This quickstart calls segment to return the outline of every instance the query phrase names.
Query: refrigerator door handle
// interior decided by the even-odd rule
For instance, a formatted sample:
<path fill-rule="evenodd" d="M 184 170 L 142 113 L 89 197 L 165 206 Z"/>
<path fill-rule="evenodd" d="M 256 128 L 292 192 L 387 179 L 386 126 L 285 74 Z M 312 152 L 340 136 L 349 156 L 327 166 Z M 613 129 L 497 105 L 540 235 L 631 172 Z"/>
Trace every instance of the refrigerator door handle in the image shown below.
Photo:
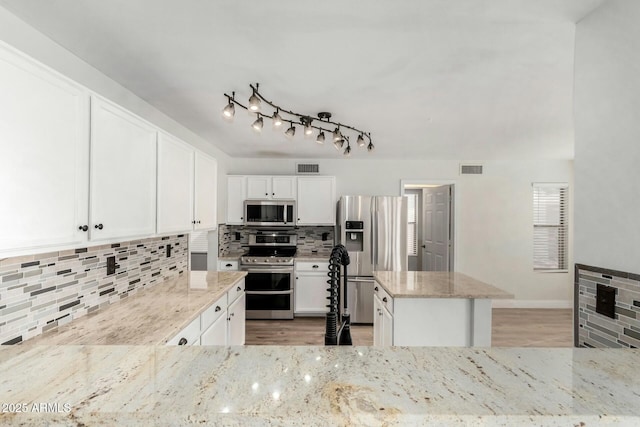
<path fill-rule="evenodd" d="M 357 277 L 350 278 L 349 281 L 358 282 L 373 282 L 376 280 L 370 277 L 361 277 L 355 276 Z"/>
<path fill-rule="evenodd" d="M 374 197 L 371 202 L 371 260 L 372 270 L 375 270 L 377 257 L 377 201 Z"/>

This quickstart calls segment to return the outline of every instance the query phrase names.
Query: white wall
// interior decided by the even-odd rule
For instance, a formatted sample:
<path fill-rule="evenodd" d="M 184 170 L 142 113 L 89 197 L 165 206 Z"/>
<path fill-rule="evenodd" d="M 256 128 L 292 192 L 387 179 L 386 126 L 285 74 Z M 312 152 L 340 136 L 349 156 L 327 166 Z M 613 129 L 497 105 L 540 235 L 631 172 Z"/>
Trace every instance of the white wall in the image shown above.
<path fill-rule="evenodd" d="M 576 131 L 575 154 L 575 262 L 640 274 L 640 3 L 636 0 L 611 0 L 577 24 L 576 38 L 575 79 L 575 127 Z"/>
<path fill-rule="evenodd" d="M 210 154 L 218 160 L 218 175 L 219 179 L 218 196 L 220 200 L 226 200 L 226 176 L 230 158 L 211 143 L 204 140 L 194 133 L 149 104 L 124 87 L 54 42 L 43 34 L 35 30 L 5 9 L 0 7 L 0 40 L 8 44 L 95 92 L 131 111 L 204 152 Z M 217 232 L 210 233 L 210 246 L 209 253 L 217 255 Z M 225 218 L 224 203 L 219 203 L 219 219 Z M 215 259 L 211 258 L 210 266 Z M 212 114 L 220 113 L 215 110 Z"/>
<path fill-rule="evenodd" d="M 462 176 L 458 174 L 459 162 L 449 161 L 417 161 L 413 160 L 389 161 L 364 160 L 353 158 L 345 160 L 319 160 L 321 174 L 337 176 L 337 194 L 400 195 L 400 180 L 455 181 L 457 226 L 457 236 L 456 270 L 493 284 L 514 294 L 520 306 L 571 306 L 573 273 L 534 273 L 532 269 L 532 182 L 572 182 L 572 161 L 560 160 L 556 161 L 484 162 L 484 174 L 480 176 Z M 296 160 L 274 159 L 234 159 L 228 172 L 236 174 L 294 174 Z M 572 264 L 571 253 L 568 261 Z M 364 157 L 367 153 L 357 153 Z"/>

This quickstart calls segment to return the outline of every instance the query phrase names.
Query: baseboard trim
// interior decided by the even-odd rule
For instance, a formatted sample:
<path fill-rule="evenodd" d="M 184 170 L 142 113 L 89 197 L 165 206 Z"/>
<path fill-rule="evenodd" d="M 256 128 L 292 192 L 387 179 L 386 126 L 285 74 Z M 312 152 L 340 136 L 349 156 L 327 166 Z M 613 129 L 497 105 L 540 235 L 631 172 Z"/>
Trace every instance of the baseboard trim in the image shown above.
<path fill-rule="evenodd" d="M 497 299 L 493 301 L 492 308 L 523 308 L 546 309 L 568 309 L 573 308 L 573 300 L 567 300 L 513 300 Z"/>

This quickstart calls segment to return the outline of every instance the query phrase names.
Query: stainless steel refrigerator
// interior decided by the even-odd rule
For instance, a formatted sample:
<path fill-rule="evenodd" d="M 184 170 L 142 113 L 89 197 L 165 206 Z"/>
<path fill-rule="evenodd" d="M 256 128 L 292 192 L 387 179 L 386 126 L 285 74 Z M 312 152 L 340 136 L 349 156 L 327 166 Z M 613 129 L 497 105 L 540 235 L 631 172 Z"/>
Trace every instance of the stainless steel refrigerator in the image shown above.
<path fill-rule="evenodd" d="M 373 271 L 406 271 L 408 266 L 407 247 L 407 201 L 406 197 L 386 196 L 342 196 L 338 203 L 338 214 L 337 235 L 340 243 L 346 247 L 349 254 L 347 304 L 352 323 L 373 323 L 373 290 L 374 286 Z"/>

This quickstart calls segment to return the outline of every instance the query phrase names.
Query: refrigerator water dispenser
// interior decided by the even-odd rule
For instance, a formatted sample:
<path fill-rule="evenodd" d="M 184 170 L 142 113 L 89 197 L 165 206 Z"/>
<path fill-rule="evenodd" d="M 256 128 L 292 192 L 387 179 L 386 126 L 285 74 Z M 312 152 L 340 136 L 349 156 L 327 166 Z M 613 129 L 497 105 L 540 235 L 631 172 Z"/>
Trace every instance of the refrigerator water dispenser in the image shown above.
<path fill-rule="evenodd" d="M 364 225 L 362 221 L 345 221 L 345 229 L 346 241 L 344 244 L 348 252 L 362 252 L 364 248 L 364 236 L 363 231 Z"/>

